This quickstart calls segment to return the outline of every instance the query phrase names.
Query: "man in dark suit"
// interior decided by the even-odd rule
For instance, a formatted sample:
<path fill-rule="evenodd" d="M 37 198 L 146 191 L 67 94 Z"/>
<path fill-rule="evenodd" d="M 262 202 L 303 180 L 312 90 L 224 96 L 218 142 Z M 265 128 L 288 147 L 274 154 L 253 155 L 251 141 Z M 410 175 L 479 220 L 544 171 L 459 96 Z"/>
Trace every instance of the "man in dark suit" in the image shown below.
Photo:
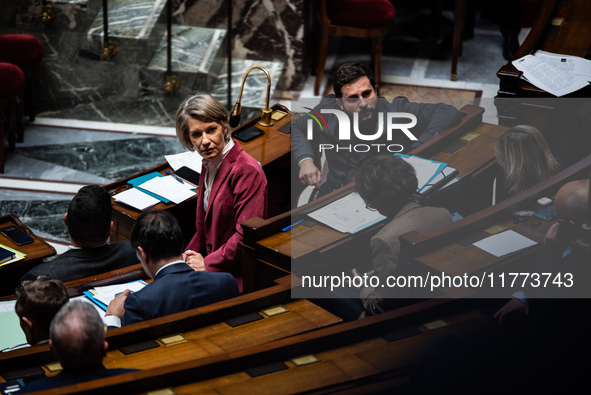
<path fill-rule="evenodd" d="M 52 260 L 41 264 L 32 269 L 22 277 L 21 281 L 33 280 L 39 276 L 43 275 L 66 282 L 122 268 L 139 262 L 131 245 L 126 241 L 107 243 L 112 227 L 112 216 L 111 197 L 105 189 L 97 185 L 82 187 L 71 201 L 67 212 L 63 218 L 70 234 L 71 244 L 68 250 Z"/>
<path fill-rule="evenodd" d="M 50 346 L 63 368 L 62 372 L 55 376 L 44 378 L 27 384 L 19 393 L 34 392 L 78 383 L 135 371 L 131 369 L 107 369 L 101 364 L 108 348 L 108 344 L 105 339 L 105 328 L 100 316 L 94 306 L 87 302 L 79 301 L 72 301 L 64 305 L 56 315 L 51 324 L 50 333 Z"/>
<path fill-rule="evenodd" d="M 183 261 L 184 244 L 181 230 L 176 220 L 170 213 L 163 211 L 147 211 L 139 216 L 132 230 L 130 241 L 138 256 L 146 273 L 154 280 L 141 290 L 132 294 L 128 289 L 109 303 L 104 321 L 109 327 L 126 325 L 183 311 L 231 298 L 239 295 L 237 282 L 230 273 L 195 271 Z"/>

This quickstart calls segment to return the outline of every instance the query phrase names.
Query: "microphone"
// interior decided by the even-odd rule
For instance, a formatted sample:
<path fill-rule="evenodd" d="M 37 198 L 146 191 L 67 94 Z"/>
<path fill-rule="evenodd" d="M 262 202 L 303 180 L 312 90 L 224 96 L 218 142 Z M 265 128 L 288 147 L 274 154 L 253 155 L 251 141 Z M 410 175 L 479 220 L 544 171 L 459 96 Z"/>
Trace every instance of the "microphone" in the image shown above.
<path fill-rule="evenodd" d="M 241 110 L 240 97 L 234 106 L 234 107 L 230 115 L 229 123 L 232 128 L 233 128 L 239 125 L 240 120 Z"/>
<path fill-rule="evenodd" d="M 247 70 L 245 74 L 244 74 L 238 99 L 236 102 L 230 115 L 229 123 L 231 127 L 235 127 L 239 125 L 241 110 L 241 98 L 243 91 L 246 78 L 250 72 L 254 69 L 260 69 L 266 74 L 267 78 L 267 86 L 266 103 L 265 107 L 262 111 L 260 119 L 257 123 L 262 126 L 271 126 L 275 124 L 271 117 L 273 111 L 269 107 L 271 80 L 270 76 L 267 70 L 262 67 L 258 66 L 253 66 Z"/>

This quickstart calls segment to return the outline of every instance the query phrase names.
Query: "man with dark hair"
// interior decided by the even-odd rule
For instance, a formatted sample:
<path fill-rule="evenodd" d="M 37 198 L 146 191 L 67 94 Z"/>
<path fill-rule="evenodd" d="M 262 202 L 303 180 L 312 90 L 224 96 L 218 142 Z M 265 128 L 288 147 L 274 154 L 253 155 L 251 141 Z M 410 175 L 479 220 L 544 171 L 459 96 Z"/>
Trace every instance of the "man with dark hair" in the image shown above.
<path fill-rule="evenodd" d="M 122 268 L 139 262 L 131 245 L 126 240 L 107 244 L 112 228 L 112 215 L 111 198 L 109 194 L 103 187 L 96 185 L 82 187 L 70 203 L 68 211 L 63 218 L 70 235 L 71 244 L 68 250 L 50 261 L 41 264 L 32 269 L 22 277 L 21 281 L 31 280 L 41 275 L 45 275 L 66 282 Z"/>
<path fill-rule="evenodd" d="M 63 368 L 62 372 L 55 376 L 41 379 L 28 384 L 19 393 L 39 391 L 117 375 L 138 370 L 130 369 L 107 369 L 101 364 L 109 345 L 105 339 L 105 328 L 100 316 L 95 308 L 90 303 L 81 301 L 73 301 L 64 305 L 59 311 L 51 323 L 50 338 L 50 346 Z"/>
<path fill-rule="evenodd" d="M 36 345 L 46 343 L 49 338 L 50 323 L 56 314 L 60 309 L 68 300 L 67 292 L 64 286 L 59 280 L 52 279 L 42 276 L 35 280 L 22 285 L 15 289 L 16 302 L 15 305 L 15 311 L 19 319 L 21 328 L 25 334 L 27 342 L 31 345 Z"/>
<path fill-rule="evenodd" d="M 412 231 L 423 232 L 434 229 L 452 222 L 450 213 L 445 208 L 424 207 L 410 200 L 412 194 L 417 188 L 417 179 L 413 167 L 402 159 L 393 155 L 382 155 L 368 158 L 359 169 L 355 180 L 358 192 L 370 210 L 376 210 L 388 218 L 389 222 L 371 239 L 371 244 L 373 271 L 367 274 L 379 277 L 380 284 L 386 284 L 387 276 L 398 276 L 411 273 L 410 267 L 404 267 L 399 258 L 400 252 L 400 245 L 399 236 Z M 397 289 L 385 287 L 381 288 L 366 287 L 361 289 L 360 297 L 364 307 L 366 315 L 374 315 L 391 309 L 397 304 L 395 297 L 410 297 L 397 291 Z M 354 268 L 353 275 L 359 275 Z"/>
<path fill-rule="evenodd" d="M 312 139 L 308 139 L 308 121 L 312 117 L 302 116 L 292 123 L 292 158 L 299 167 L 299 180 L 306 185 L 312 185 L 320 189 L 321 195 L 332 191 L 352 182 L 359 166 L 367 157 L 381 153 L 396 152 L 407 152 L 432 138 L 444 130 L 458 123 L 461 119 L 460 112 L 452 106 L 444 104 L 431 104 L 413 103 L 404 97 L 398 97 L 389 102 L 384 98 L 377 96 L 375 81 L 371 71 L 359 63 L 345 63 L 335 73 L 334 91 L 336 95 L 329 95 L 323 99 L 310 115 L 316 118 L 320 114 L 326 122 L 312 122 L 313 131 Z M 351 139 L 340 141 L 339 136 L 340 121 L 335 113 L 322 112 L 322 110 L 339 110 L 345 113 L 353 130 L 348 130 Z M 392 140 L 387 139 L 389 122 L 393 124 L 410 125 L 412 121 L 400 113 L 407 113 L 416 117 L 416 126 L 406 128 L 417 140 L 413 140 L 407 133 L 397 129 L 392 132 Z M 322 175 L 319 169 L 320 147 L 324 148 L 328 169 L 326 181 L 321 188 Z M 399 113 L 390 122 L 387 113 Z M 358 136 L 355 127 L 362 135 L 363 139 Z"/>
<path fill-rule="evenodd" d="M 146 273 L 153 281 L 141 290 L 132 294 L 128 289 L 109 303 L 104 321 L 110 327 L 116 327 L 175 313 L 206 305 L 234 297 L 239 295 L 238 285 L 231 273 L 195 271 L 183 261 L 184 242 L 179 224 L 171 214 L 165 211 L 149 211 L 143 213 L 138 217 L 132 230 L 130 241 L 138 256 Z"/>

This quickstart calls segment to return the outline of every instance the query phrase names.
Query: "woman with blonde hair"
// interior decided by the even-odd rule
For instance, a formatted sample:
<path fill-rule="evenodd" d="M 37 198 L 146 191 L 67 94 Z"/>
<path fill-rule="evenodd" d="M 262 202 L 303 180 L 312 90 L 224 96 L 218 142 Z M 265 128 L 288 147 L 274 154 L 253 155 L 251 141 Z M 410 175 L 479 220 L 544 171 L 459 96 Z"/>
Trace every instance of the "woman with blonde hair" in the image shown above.
<path fill-rule="evenodd" d="M 560 166 L 552 154 L 544 137 L 535 127 L 528 125 L 517 125 L 507 131 L 497 142 L 495 149 L 495 156 L 503 171 L 503 188 L 506 193 L 493 193 L 493 205 L 497 196 L 506 197 L 514 195 L 536 184 L 545 180 L 557 172 Z"/>

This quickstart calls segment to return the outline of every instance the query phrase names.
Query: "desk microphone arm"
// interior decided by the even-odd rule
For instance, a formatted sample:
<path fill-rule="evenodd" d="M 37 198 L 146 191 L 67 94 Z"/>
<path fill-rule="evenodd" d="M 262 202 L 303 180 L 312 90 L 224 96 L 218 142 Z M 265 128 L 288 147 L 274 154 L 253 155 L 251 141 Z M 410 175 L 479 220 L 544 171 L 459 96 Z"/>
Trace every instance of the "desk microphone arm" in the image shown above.
<path fill-rule="evenodd" d="M 254 69 L 260 69 L 266 74 L 267 78 L 267 86 L 266 103 L 265 107 L 262 111 L 258 124 L 262 126 L 271 126 L 275 124 L 271 117 L 273 111 L 269 107 L 270 94 L 271 82 L 271 78 L 267 70 L 262 67 L 258 66 L 254 66 L 247 70 L 243 78 L 240 91 L 239 96 L 235 104 L 231 113 L 229 122 L 231 127 L 235 127 L 239 125 L 241 110 L 241 99 L 243 91 L 246 78 L 250 72 Z"/>

